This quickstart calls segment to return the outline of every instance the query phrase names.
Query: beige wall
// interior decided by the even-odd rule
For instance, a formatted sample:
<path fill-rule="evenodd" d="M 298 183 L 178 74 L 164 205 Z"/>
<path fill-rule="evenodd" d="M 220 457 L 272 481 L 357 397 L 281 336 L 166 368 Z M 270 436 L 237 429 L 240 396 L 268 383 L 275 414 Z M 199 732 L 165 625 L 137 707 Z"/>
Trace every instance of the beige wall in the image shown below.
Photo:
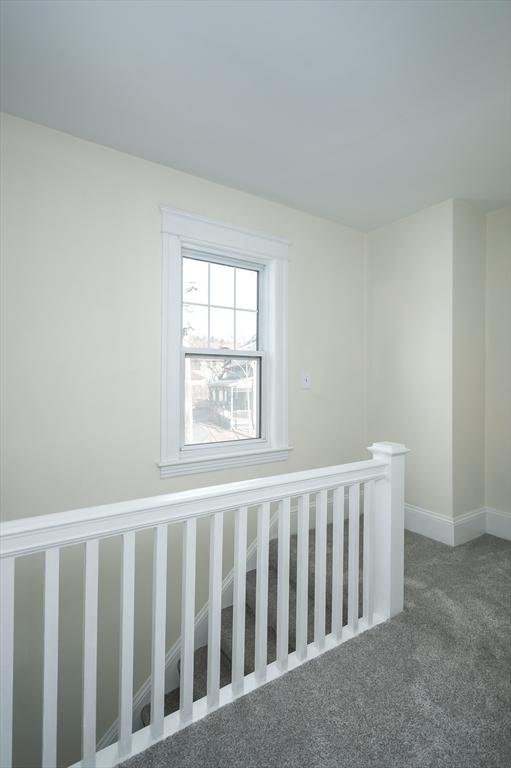
<path fill-rule="evenodd" d="M 8 116 L 3 125 L 3 216 L 4 290 L 3 305 L 4 401 L 3 436 L 5 441 L 2 509 L 6 518 L 38 514 L 271 473 L 327 464 L 364 456 L 362 379 L 363 293 L 362 234 L 315 217 Z M 289 277 L 289 413 L 291 454 L 289 462 L 161 481 L 156 464 L 159 459 L 160 331 L 160 203 L 288 238 L 291 242 Z M 310 371 L 314 387 L 305 393 L 299 386 L 300 368 Z"/>
<path fill-rule="evenodd" d="M 486 375 L 485 379 L 486 397 L 485 427 L 486 439 L 485 481 L 487 506 L 511 513 L 511 206 L 488 214 L 486 221 Z"/>
<path fill-rule="evenodd" d="M 484 215 L 479 209 L 462 201 L 447 201 L 368 234 L 366 242 L 366 344 L 367 436 L 371 442 L 378 434 L 389 433 L 412 449 L 407 465 L 407 503 L 453 517 L 487 506 L 510 512 L 511 476 L 511 209 L 507 208 Z"/>
<path fill-rule="evenodd" d="M 454 516 L 482 508 L 485 504 L 484 473 L 484 430 L 485 324 L 485 216 L 479 209 L 460 201 L 454 201 L 453 210 L 453 377 L 452 387 L 453 421 L 453 512 Z"/>
<path fill-rule="evenodd" d="M 392 439 L 406 444 L 412 451 L 407 458 L 406 497 L 408 503 L 447 515 L 452 515 L 452 270 L 453 204 L 447 201 L 369 233 L 367 237 L 366 267 L 367 279 L 367 337 L 366 352 L 367 374 L 367 436 L 369 441 L 377 440 L 381 434 L 392 434 Z"/>
<path fill-rule="evenodd" d="M 309 215 L 5 115 L 2 125 L 2 514 L 5 520 L 161 493 L 179 489 L 366 458 L 363 422 L 364 401 L 363 386 L 363 234 Z M 162 481 L 156 465 L 159 459 L 160 337 L 160 211 L 161 203 L 290 239 L 289 277 L 289 414 L 291 454 L 288 462 Z M 40 722 L 42 575 L 40 558 L 32 558 L 18 568 L 15 707 L 20 725 L 15 738 L 18 766 L 37 765 L 38 736 L 32 741 L 23 724 Z M 60 755 L 64 761 L 78 757 L 81 679 L 82 551 L 76 546 L 63 554 L 61 609 Z M 119 553 L 116 542 L 106 542 L 101 550 L 99 701 L 98 730 L 100 735 L 116 716 Z M 142 535 L 137 545 L 137 617 L 135 691 L 150 669 L 151 542 Z M 169 565 L 168 647 L 175 640 L 179 606 L 174 587 L 179 583 L 180 539 L 175 533 L 170 540 Z M 207 532 L 202 528 L 199 539 L 200 568 L 197 605 L 206 599 L 203 575 L 207 566 Z M 313 389 L 303 392 L 298 385 L 301 368 L 311 372 Z M 400 439 L 393 433 L 380 433 L 378 439 Z"/>

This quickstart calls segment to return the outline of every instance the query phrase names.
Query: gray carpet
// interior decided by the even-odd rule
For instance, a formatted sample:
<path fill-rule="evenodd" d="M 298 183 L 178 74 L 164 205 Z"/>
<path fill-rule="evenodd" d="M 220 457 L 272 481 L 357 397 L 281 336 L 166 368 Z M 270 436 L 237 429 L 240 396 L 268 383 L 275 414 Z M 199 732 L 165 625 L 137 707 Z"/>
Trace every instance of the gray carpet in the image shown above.
<path fill-rule="evenodd" d="M 407 532 L 406 537 L 406 610 L 399 616 L 223 708 L 123 764 L 124 768 L 356 768 L 436 768 L 509 768 L 511 764 L 511 544 L 487 535 L 455 549 Z"/>

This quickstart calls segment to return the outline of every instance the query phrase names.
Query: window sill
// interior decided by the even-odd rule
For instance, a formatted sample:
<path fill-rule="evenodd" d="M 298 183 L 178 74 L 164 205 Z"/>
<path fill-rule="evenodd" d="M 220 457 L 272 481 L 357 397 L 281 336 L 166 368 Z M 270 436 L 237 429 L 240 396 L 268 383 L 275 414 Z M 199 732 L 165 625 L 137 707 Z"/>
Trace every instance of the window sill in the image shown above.
<path fill-rule="evenodd" d="M 161 479 L 184 475 L 228 469 L 287 460 L 292 447 L 287 447 L 280 449 L 269 449 L 250 451 L 244 453 L 226 454 L 220 454 L 209 457 L 199 457 L 174 461 L 164 461 L 159 464 Z"/>

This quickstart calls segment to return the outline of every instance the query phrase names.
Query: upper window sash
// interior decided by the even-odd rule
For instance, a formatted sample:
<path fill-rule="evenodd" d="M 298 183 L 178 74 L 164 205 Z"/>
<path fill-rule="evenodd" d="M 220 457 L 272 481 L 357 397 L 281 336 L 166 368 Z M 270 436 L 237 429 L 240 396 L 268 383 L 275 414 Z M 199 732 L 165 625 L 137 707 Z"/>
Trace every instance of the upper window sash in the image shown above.
<path fill-rule="evenodd" d="M 181 266 L 182 304 L 183 321 L 182 326 L 184 333 L 186 313 L 190 315 L 190 322 L 195 322 L 202 326 L 202 337 L 206 342 L 199 348 L 206 350 L 240 351 L 244 352 L 263 351 L 265 344 L 264 294 L 266 290 L 265 265 L 223 257 L 220 261 L 212 254 L 199 251 L 183 249 Z M 222 312 L 231 314 L 232 326 L 232 343 L 211 345 L 213 319 L 216 315 L 217 323 Z M 218 265 L 232 270 L 232 294 L 228 297 L 218 295 L 218 286 L 211 268 Z M 185 292 L 186 272 L 191 272 L 189 285 L 198 284 L 197 294 Z M 198 345 L 188 342 L 183 332 L 181 339 L 182 348 L 186 350 L 196 350 Z M 255 333 L 255 341 L 250 346 L 251 338 L 250 334 L 244 346 L 242 331 L 245 322 L 245 334 Z M 190 267 L 192 262 L 202 265 L 207 265 L 207 274 L 199 267 Z M 255 286 L 249 284 L 253 278 L 247 275 L 256 276 Z M 242 277 L 246 272 L 247 278 Z"/>

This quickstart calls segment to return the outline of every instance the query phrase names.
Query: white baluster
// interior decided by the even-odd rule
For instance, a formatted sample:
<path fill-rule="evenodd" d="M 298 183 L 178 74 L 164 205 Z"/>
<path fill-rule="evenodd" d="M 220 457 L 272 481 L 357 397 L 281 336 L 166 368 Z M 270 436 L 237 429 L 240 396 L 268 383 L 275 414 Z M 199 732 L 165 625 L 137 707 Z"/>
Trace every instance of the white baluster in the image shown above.
<path fill-rule="evenodd" d="M 122 542 L 121 612 L 120 629 L 120 656 L 119 679 L 119 753 L 121 757 L 129 755 L 132 741 L 132 711 L 133 689 L 133 658 L 134 636 L 134 601 L 135 579 L 135 531 L 123 533 Z"/>
<path fill-rule="evenodd" d="M 371 626 L 373 622 L 374 582 L 374 491 L 375 481 L 369 481 L 364 484 L 364 515 L 363 538 L 363 615 L 367 624 Z"/>
<path fill-rule="evenodd" d="M 340 640 L 342 636 L 343 612 L 343 596 L 344 586 L 343 582 L 344 536 L 344 487 L 339 487 L 334 489 L 333 493 L 332 554 L 332 632 L 335 639 Z"/>
<path fill-rule="evenodd" d="M 257 538 L 257 561 L 256 584 L 255 658 L 255 677 L 257 684 L 266 681 L 267 661 L 267 631 L 268 609 L 268 578 L 269 556 L 269 538 L 270 504 L 266 502 L 261 505 L 258 511 Z"/>
<path fill-rule="evenodd" d="M 194 650 L 195 597 L 196 544 L 196 519 L 187 519 L 183 525 L 183 560 L 182 593 L 181 642 L 180 704 L 180 718 L 183 725 L 192 720 L 193 707 Z"/>
<path fill-rule="evenodd" d="M 348 554 L 348 624 L 353 633 L 356 634 L 358 629 L 359 575 L 359 507 L 360 485 L 356 484 L 349 486 L 349 531 Z"/>
<path fill-rule="evenodd" d="M 222 556 L 223 534 L 223 512 L 217 512 L 210 518 L 210 545 L 209 568 L 209 595 L 208 618 L 208 645 L 207 676 L 207 700 L 209 710 L 218 707 L 220 682 L 220 652 L 222 593 Z"/>
<path fill-rule="evenodd" d="M 11 768 L 12 760 L 13 703 L 13 673 L 14 651 L 14 609 L 15 561 L 13 557 L 0 559 L 0 581 L 2 592 L 0 603 L 0 677 L 1 681 L 0 690 L 0 766 L 7 768 Z"/>
<path fill-rule="evenodd" d="M 321 649 L 324 647 L 325 637 L 326 599 L 326 560 L 327 538 L 327 490 L 323 490 L 316 496 L 316 518 L 315 541 L 315 583 L 314 624 L 314 641 L 317 647 Z"/>
<path fill-rule="evenodd" d="M 42 748 L 42 768 L 54 768 L 57 761 L 57 725 L 58 713 L 57 708 L 58 686 L 58 641 L 59 619 L 59 558 L 60 552 L 58 548 L 46 550 L 45 555 L 44 616 L 44 645 L 43 668 L 43 725 Z"/>
<path fill-rule="evenodd" d="M 232 685 L 233 695 L 240 695 L 243 691 L 244 667 L 245 623 L 246 577 L 247 531 L 247 507 L 241 507 L 236 512 L 234 538 L 234 570 L 233 593 L 233 627 L 232 650 Z"/>
<path fill-rule="evenodd" d="M 302 662 L 306 657 L 307 653 L 308 633 L 308 578 L 309 556 L 309 495 L 305 494 L 298 498 L 297 533 L 297 587 L 296 610 L 296 652 L 298 657 Z"/>
<path fill-rule="evenodd" d="M 154 529 L 153 550 L 153 613 L 151 685 L 151 736 L 156 739 L 163 735 L 164 719 L 165 673 L 166 604 L 167 574 L 167 540 L 168 534 L 166 525 L 159 525 Z"/>
<path fill-rule="evenodd" d="M 85 589 L 84 612 L 84 646 L 83 669 L 83 713 L 82 736 L 82 763 L 89 768 L 94 768 L 96 761 L 96 708 L 97 686 L 97 653 L 98 621 L 98 582 L 99 544 L 98 540 L 91 540 L 86 542 L 85 549 Z"/>
<path fill-rule="evenodd" d="M 278 585 L 277 608 L 277 661 L 279 669 L 283 671 L 287 670 L 289 650 L 289 570 L 290 548 L 290 499 L 286 498 L 279 503 L 278 542 Z"/>

